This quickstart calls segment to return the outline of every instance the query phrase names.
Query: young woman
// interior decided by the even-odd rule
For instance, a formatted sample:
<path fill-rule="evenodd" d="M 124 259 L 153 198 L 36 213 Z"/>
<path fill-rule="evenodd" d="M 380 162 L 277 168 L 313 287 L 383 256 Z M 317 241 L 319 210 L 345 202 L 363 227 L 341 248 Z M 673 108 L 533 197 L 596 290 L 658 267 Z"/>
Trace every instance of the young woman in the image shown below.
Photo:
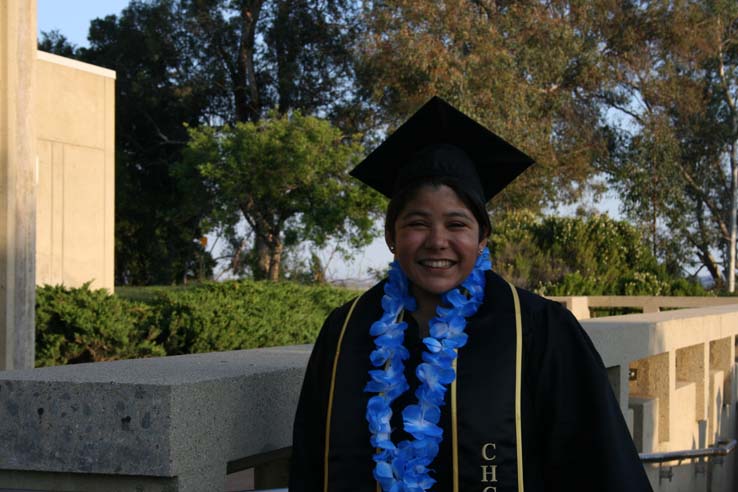
<path fill-rule="evenodd" d="M 391 198 L 385 224 L 386 241 L 395 258 L 387 279 L 349 303 L 335 310 L 325 322 L 310 358 L 295 420 L 290 491 L 482 491 L 486 492 L 539 491 L 647 491 L 651 489 L 608 381 L 606 371 L 590 340 L 571 314 L 558 304 L 512 286 L 491 271 L 486 242 L 491 227 L 484 204 L 533 162 L 526 156 L 438 98 L 433 98 L 351 173 Z"/>

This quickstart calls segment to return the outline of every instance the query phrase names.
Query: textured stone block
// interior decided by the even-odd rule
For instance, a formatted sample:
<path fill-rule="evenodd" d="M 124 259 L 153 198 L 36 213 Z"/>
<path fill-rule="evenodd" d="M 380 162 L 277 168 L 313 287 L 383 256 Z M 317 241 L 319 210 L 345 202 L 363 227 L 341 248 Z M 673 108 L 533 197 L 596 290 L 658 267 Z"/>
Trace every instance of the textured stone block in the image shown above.
<path fill-rule="evenodd" d="M 276 451 L 290 446 L 292 421 L 310 346 L 288 347 L 73 365 L 31 370 L 0 372 L 0 470 L 162 477 L 177 477 L 178 490 L 222 490 L 228 462 Z"/>

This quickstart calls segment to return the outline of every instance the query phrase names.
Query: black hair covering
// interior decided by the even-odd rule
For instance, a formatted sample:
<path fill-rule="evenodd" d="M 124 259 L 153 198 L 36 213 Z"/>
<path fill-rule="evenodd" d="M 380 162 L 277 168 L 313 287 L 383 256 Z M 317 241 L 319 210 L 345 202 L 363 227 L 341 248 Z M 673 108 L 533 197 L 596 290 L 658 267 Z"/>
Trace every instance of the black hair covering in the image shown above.
<path fill-rule="evenodd" d="M 534 163 L 533 159 L 458 110 L 439 97 L 435 95 L 349 173 L 389 198 L 413 181 L 420 178 L 448 176 L 457 179 L 470 194 L 484 204 L 511 182 L 529 166 Z"/>

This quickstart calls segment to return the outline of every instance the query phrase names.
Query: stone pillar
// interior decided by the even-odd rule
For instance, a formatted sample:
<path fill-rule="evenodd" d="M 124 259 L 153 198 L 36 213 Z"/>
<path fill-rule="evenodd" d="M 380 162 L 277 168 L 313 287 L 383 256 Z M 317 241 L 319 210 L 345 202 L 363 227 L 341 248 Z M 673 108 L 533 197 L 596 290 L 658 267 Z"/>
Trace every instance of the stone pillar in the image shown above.
<path fill-rule="evenodd" d="M 643 313 L 655 313 L 660 312 L 660 307 L 658 303 L 659 301 L 657 297 L 651 297 L 646 300 L 643 305 Z"/>
<path fill-rule="evenodd" d="M 33 95 L 35 82 L 36 46 L 36 0 L 1 0 L 0 5 L 0 370 L 34 367 L 35 313 L 35 225 L 37 166 Z"/>
<path fill-rule="evenodd" d="M 579 320 L 589 319 L 590 317 L 589 305 L 587 296 L 571 296 L 567 302 L 567 308 L 573 313 L 575 317 Z"/>

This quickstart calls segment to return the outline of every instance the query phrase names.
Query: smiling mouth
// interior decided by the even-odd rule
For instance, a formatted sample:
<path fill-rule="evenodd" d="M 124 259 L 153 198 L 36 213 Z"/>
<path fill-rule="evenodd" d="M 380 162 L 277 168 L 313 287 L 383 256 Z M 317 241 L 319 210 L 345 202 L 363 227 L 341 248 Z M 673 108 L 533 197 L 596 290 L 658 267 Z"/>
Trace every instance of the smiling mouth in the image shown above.
<path fill-rule="evenodd" d="M 445 260 L 423 260 L 418 262 L 423 266 L 433 268 L 449 268 L 455 264 L 454 261 L 443 259 Z"/>

